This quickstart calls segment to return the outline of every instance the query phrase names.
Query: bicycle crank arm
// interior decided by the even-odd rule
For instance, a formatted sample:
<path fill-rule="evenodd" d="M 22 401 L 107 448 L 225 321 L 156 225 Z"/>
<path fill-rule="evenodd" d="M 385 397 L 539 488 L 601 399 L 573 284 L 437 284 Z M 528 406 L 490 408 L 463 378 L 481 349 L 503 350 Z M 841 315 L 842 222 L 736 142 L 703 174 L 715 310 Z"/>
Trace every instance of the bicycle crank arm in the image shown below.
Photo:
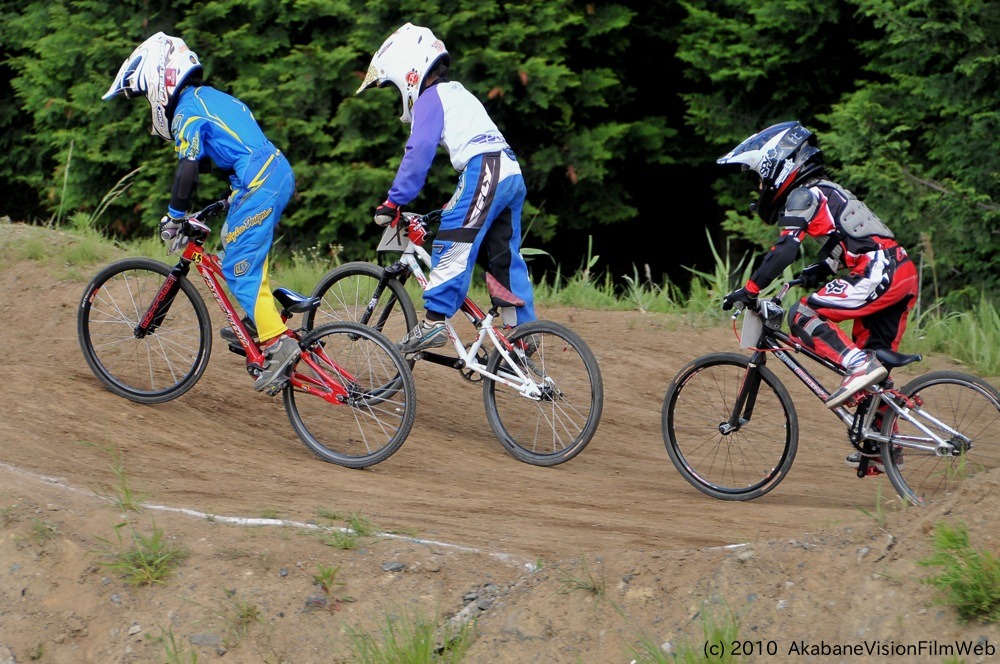
<path fill-rule="evenodd" d="M 421 351 L 409 357 L 412 357 L 458 370 L 464 369 L 466 365 L 462 359 L 442 354 L 425 351 Z"/>

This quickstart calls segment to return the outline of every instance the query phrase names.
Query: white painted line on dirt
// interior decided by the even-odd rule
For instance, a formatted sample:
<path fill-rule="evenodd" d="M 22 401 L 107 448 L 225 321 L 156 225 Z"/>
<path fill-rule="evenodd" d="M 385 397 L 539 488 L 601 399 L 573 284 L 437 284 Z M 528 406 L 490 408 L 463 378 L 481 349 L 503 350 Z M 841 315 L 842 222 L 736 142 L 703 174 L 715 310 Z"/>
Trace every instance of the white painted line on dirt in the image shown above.
<path fill-rule="evenodd" d="M 300 528 L 307 530 L 353 532 L 350 528 L 317 525 L 281 519 L 226 516 L 206 513 L 191 509 L 145 503 L 140 506 L 150 510 L 178 513 L 212 522 L 243 526 L 283 526 Z M 433 545 L 469 553 L 484 553 L 505 563 L 523 566 L 529 571 L 535 571 L 536 565 L 531 562 L 519 561 L 516 557 L 509 553 L 484 552 L 479 549 L 450 543 L 403 536 L 391 533 L 375 533 L 380 537 L 403 540 L 426 545 Z M 61 478 L 40 475 L 0 462 L 0 468 L 35 481 L 57 486 L 65 490 L 81 494 L 91 493 L 97 498 L 110 502 L 110 500 L 93 492 L 89 492 L 65 483 Z"/>

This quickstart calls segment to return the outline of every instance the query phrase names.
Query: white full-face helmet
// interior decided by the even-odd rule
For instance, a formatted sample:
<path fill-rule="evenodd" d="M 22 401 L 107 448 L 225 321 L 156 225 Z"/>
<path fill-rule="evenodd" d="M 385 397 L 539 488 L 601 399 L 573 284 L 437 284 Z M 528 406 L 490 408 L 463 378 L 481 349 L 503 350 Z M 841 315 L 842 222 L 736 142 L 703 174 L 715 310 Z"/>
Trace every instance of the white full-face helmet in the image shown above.
<path fill-rule="evenodd" d="M 402 97 L 402 113 L 400 120 L 406 124 L 412 121 L 411 109 L 418 96 L 422 92 L 427 74 L 440 60 L 450 58 L 443 42 L 435 37 L 432 31 L 426 27 L 416 26 L 408 22 L 395 31 L 374 54 L 364 80 L 356 94 L 374 86 L 383 87 L 391 83 L 397 87 Z"/>
<path fill-rule="evenodd" d="M 170 126 L 176 101 L 176 93 L 193 73 L 202 71 L 202 66 L 196 54 L 190 50 L 182 39 L 158 32 L 139 45 L 123 63 L 111 86 L 101 99 L 105 100 L 122 93 L 127 99 L 145 95 L 151 107 L 151 133 L 172 141 Z"/>

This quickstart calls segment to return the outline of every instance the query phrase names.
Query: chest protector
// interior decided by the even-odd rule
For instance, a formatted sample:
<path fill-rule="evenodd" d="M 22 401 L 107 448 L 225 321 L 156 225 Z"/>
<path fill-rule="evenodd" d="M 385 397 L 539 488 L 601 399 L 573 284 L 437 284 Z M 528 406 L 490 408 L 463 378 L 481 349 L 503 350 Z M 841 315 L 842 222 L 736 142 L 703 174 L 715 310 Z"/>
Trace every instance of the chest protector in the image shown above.
<path fill-rule="evenodd" d="M 830 209 L 838 229 L 846 236 L 861 239 L 875 235 L 887 238 L 894 238 L 894 233 L 860 200 L 850 191 L 835 183 L 825 180 L 821 180 L 814 185 L 819 187 L 827 197 Z"/>

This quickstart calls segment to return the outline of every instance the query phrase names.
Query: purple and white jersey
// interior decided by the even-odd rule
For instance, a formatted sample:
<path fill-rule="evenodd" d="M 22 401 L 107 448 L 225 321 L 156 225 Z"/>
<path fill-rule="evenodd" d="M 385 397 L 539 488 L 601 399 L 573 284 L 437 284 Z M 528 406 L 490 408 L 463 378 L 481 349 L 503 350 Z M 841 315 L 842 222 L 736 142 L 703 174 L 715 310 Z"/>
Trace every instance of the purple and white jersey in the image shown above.
<path fill-rule="evenodd" d="M 443 81 L 429 87 L 419 96 L 412 109 L 411 133 L 404 150 L 404 155 L 388 195 L 389 199 L 400 205 L 406 205 L 417 197 L 423 186 L 439 145 L 447 149 L 453 167 L 459 172 L 464 171 L 470 159 L 478 155 L 509 149 L 508 144 L 480 101 L 459 82 Z M 515 160 L 506 160 L 500 178 L 520 170 Z"/>

